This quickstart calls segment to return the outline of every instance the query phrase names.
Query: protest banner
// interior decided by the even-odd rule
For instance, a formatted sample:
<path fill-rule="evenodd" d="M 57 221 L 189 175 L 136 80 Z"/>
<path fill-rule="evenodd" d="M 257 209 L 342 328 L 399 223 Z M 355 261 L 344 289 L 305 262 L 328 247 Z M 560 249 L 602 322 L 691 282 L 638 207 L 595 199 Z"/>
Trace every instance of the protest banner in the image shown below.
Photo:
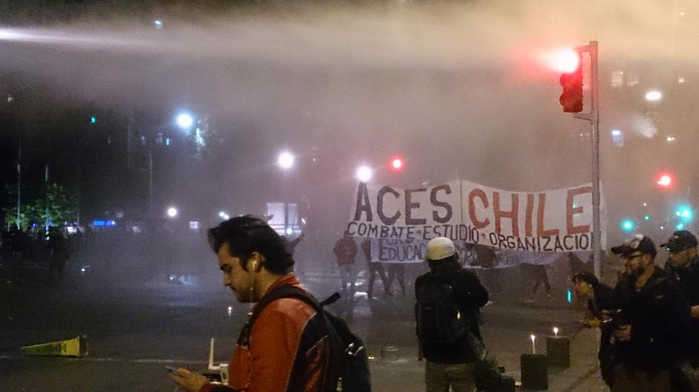
<path fill-rule="evenodd" d="M 356 190 L 349 221 L 346 229 L 349 234 L 356 237 L 382 239 L 377 246 L 372 246 L 372 257 L 385 262 L 413 262 L 423 260 L 427 241 L 438 236 L 448 237 L 456 243 L 471 244 L 481 244 L 500 250 L 532 252 L 567 252 L 588 251 L 592 250 L 592 187 L 588 184 L 562 189 L 533 192 L 522 192 L 502 190 L 477 184 L 464 180 L 458 180 L 433 186 L 413 189 L 404 189 L 378 184 L 359 183 Z"/>

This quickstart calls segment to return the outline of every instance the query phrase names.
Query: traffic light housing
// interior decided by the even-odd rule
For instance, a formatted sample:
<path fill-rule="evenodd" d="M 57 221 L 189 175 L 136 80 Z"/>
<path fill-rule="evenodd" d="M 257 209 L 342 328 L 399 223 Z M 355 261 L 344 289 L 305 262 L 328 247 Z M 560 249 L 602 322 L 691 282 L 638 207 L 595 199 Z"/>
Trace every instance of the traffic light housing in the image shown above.
<path fill-rule="evenodd" d="M 563 108 L 563 111 L 569 113 L 580 113 L 583 109 L 583 64 L 581 54 L 576 52 L 578 55 L 578 61 L 577 66 L 574 71 L 561 74 L 560 83 L 563 89 L 562 95 L 560 96 L 559 101 Z"/>

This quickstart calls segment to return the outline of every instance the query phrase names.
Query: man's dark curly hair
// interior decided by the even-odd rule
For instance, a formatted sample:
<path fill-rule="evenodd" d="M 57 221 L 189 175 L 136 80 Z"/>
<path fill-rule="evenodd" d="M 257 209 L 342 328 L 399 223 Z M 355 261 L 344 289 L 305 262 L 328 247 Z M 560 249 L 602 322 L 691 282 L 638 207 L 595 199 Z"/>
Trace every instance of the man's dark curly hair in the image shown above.
<path fill-rule="evenodd" d="M 574 275 L 573 274 L 572 279 L 571 279 L 573 283 L 582 282 L 586 283 L 591 285 L 593 289 L 598 287 L 600 283 L 599 282 L 598 278 L 594 275 L 587 272 L 579 272 Z"/>
<path fill-rule="evenodd" d="M 215 227 L 208 230 L 208 237 L 209 245 L 216 254 L 224 244 L 228 243 L 231 256 L 239 258 L 243 269 L 247 270 L 247 262 L 252 253 L 256 251 L 263 256 L 265 260 L 263 266 L 269 271 L 276 274 L 285 274 L 292 270 L 294 262 L 293 258 L 287 251 L 285 242 L 263 219 L 250 215 L 245 215 L 227 220 Z"/>

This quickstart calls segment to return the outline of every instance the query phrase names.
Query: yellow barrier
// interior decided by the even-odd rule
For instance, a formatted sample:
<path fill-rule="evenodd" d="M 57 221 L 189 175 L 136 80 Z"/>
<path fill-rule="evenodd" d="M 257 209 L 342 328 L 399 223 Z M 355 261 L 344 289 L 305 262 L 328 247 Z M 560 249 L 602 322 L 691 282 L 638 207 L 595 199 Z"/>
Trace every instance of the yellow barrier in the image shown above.
<path fill-rule="evenodd" d="M 83 335 L 73 339 L 26 346 L 20 348 L 22 354 L 42 356 L 59 356 L 82 357 L 88 355 L 87 336 Z"/>

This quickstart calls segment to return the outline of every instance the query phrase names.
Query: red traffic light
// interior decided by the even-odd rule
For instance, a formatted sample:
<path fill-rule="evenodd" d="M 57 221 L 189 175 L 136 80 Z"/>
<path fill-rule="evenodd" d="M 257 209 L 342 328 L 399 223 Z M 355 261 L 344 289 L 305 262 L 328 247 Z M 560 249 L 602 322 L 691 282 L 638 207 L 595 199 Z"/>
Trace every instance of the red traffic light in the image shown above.
<path fill-rule="evenodd" d="M 671 175 L 666 173 L 663 173 L 658 176 L 656 183 L 659 187 L 666 189 L 667 189 L 671 188 L 674 184 L 674 179 Z"/>
<path fill-rule="evenodd" d="M 393 169 L 398 170 L 402 169 L 403 165 L 403 160 L 400 158 L 394 158 L 391 163 L 391 167 L 392 165 Z"/>
<path fill-rule="evenodd" d="M 564 73 L 572 73 L 579 67 L 580 63 L 580 57 L 579 53 L 575 50 L 571 49 L 566 49 L 560 51 L 556 53 L 553 59 L 552 67 L 557 71 Z"/>
<path fill-rule="evenodd" d="M 579 53 L 575 52 L 577 55 L 577 60 L 573 71 L 563 73 L 560 78 L 560 83 L 563 89 L 562 95 L 560 96 L 559 101 L 563 108 L 563 111 L 569 113 L 578 113 L 583 111 L 583 79 L 582 60 Z"/>

